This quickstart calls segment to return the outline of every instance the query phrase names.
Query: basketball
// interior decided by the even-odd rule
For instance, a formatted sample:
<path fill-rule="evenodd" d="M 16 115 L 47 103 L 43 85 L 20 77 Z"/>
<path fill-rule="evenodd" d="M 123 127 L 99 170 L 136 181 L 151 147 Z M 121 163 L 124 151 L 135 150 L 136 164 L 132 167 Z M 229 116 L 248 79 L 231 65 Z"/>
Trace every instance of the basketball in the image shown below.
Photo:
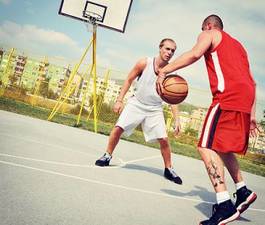
<path fill-rule="evenodd" d="M 185 79 L 180 76 L 176 74 L 171 74 L 167 76 L 166 77 L 162 83 L 163 87 L 162 89 L 162 93 L 160 96 L 164 101 L 170 104 L 177 104 L 182 102 L 187 97 L 188 93 L 188 85 Z"/>

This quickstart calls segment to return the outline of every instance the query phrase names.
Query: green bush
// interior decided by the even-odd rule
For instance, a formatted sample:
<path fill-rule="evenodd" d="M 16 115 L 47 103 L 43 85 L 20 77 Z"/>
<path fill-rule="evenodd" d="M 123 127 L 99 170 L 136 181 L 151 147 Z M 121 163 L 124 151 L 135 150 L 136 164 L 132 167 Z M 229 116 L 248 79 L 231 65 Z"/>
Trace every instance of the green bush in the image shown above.
<path fill-rule="evenodd" d="M 265 155 L 263 154 L 257 153 L 253 153 L 249 152 L 243 157 L 241 157 L 252 162 L 258 165 L 265 165 Z"/>
<path fill-rule="evenodd" d="M 81 107 L 81 105 L 80 104 L 76 104 L 70 111 L 70 113 L 75 115 L 79 115 Z M 89 112 L 83 107 L 81 115 L 84 116 L 88 116 Z"/>

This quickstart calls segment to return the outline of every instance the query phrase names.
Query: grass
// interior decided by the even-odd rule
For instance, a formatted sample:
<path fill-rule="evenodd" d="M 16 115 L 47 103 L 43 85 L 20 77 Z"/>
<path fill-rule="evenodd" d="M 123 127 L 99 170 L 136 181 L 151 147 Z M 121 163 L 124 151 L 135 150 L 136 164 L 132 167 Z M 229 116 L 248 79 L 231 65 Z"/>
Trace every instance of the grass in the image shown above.
<path fill-rule="evenodd" d="M 4 97 L 0 97 L 0 110 L 4 110 L 28 116 L 45 120 L 47 120 L 50 113 L 49 109 L 34 106 L 18 101 Z M 179 143 L 176 139 L 170 138 L 170 142 L 171 146 L 173 152 L 177 154 L 194 158 L 201 159 L 197 151 L 195 146 L 181 143 Z M 260 163 L 253 162 L 246 157 L 242 158 L 238 157 L 239 163 L 242 170 L 248 172 L 265 177 L 265 165 Z M 129 137 L 121 137 L 125 140 L 149 146 L 154 148 L 159 149 L 159 145 L 156 143 L 146 143 L 143 136 L 142 132 L 137 130 Z M 76 126 L 76 120 L 77 116 L 73 115 L 65 114 L 61 114 L 57 113 L 52 121 L 58 123 L 63 124 L 69 126 Z M 98 133 L 106 135 L 109 135 L 112 128 L 113 128 L 113 124 L 103 122 L 99 120 L 98 127 Z M 78 127 L 81 129 L 92 131 L 94 130 L 94 125 L 92 120 L 85 121 L 85 119 L 81 119 L 80 125 Z"/>

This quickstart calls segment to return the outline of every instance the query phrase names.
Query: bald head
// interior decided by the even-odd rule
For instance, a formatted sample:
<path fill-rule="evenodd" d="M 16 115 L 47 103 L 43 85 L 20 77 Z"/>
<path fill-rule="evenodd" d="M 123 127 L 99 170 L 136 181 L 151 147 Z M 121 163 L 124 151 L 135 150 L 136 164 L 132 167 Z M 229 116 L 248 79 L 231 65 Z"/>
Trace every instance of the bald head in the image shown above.
<path fill-rule="evenodd" d="M 222 30 L 223 30 L 223 23 L 220 17 L 216 15 L 212 14 L 213 15 L 210 15 L 204 19 L 202 26 L 202 30 L 206 30 L 205 29 L 208 24 L 210 24 L 215 28 Z"/>

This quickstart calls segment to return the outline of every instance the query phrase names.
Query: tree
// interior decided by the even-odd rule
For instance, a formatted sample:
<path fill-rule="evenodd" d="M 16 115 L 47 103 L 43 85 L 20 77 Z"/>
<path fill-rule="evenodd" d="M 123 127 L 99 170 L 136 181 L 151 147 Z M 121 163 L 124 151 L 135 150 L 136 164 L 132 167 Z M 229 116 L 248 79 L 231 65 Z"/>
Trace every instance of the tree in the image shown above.
<path fill-rule="evenodd" d="M 262 121 L 258 124 L 263 128 L 261 129 L 265 130 L 265 120 L 260 120 Z"/>
<path fill-rule="evenodd" d="M 47 98 L 48 97 L 50 99 L 55 99 L 55 100 L 59 97 L 58 94 L 56 94 L 53 90 L 49 89 L 48 92 Z"/>
<path fill-rule="evenodd" d="M 190 113 L 191 114 L 193 110 L 197 109 L 198 107 L 192 105 L 187 103 L 183 103 L 179 104 L 179 109 L 180 111 L 184 111 Z"/>
<path fill-rule="evenodd" d="M 50 77 L 46 77 L 43 81 L 40 82 L 39 91 L 38 90 L 39 95 L 43 96 L 44 97 L 48 97 L 49 85 L 50 79 L 51 79 Z"/>
<path fill-rule="evenodd" d="M 190 136 L 197 137 L 198 137 L 198 131 L 190 127 L 187 127 L 184 132 L 185 134 Z"/>

